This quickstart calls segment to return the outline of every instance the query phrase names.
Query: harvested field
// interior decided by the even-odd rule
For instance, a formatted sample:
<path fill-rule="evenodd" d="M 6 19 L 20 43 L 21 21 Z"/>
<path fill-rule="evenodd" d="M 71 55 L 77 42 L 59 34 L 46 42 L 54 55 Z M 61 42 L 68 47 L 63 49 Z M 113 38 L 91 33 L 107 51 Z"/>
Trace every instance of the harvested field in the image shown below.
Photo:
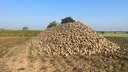
<path fill-rule="evenodd" d="M 120 44 L 121 50 L 120 48 L 120 52 L 117 56 L 122 59 L 127 60 L 128 60 L 128 38 L 124 37 L 119 37 L 121 38 L 117 37 L 108 37 L 106 38 L 113 42 L 118 44 L 119 46 Z M 116 55 L 116 54 L 117 53 L 113 54 Z"/>
<path fill-rule="evenodd" d="M 87 33 L 88 35 L 84 37 L 84 35 L 82 36 L 80 36 L 84 33 L 78 34 L 82 39 L 87 38 L 87 43 L 86 41 L 83 45 L 85 44 L 85 49 L 88 44 L 89 43 L 90 43 L 89 41 L 93 40 L 94 44 L 96 42 L 95 39 L 100 38 L 101 38 L 101 43 L 99 42 L 101 44 L 96 43 L 96 45 L 101 45 L 101 48 L 97 47 L 95 48 L 97 49 L 103 51 L 99 53 L 97 52 L 93 54 L 88 54 L 90 53 L 84 54 L 79 53 L 75 54 L 71 55 L 71 54 L 66 55 L 62 54 L 54 54 L 45 52 L 43 48 L 45 47 L 42 42 L 43 42 L 42 39 L 46 39 L 48 38 L 43 35 L 49 36 L 47 41 L 48 41 L 48 44 L 51 41 L 49 37 L 51 37 L 49 30 L 47 30 L 36 37 L 35 38 L 29 37 L 0 37 L 0 72 L 127 72 L 128 70 L 128 38 L 109 38 L 105 39 L 104 37 L 97 35 L 97 33 L 89 28 L 87 27 L 88 30 L 85 30 L 85 36 Z M 103 46 L 105 45 L 107 47 L 103 47 L 109 51 L 102 49 L 102 44 Z M 73 36 L 73 39 L 77 37 L 76 35 Z M 79 29 L 79 26 L 76 26 L 76 29 Z M 76 34 L 77 32 L 76 30 L 75 32 L 71 32 Z M 61 38 L 59 35 L 60 39 L 55 42 L 58 42 Z M 74 47 L 75 49 L 80 48 L 78 47 Z M 53 30 L 55 28 L 51 28 L 52 32 Z M 88 34 L 88 31 L 92 33 L 90 34 Z M 53 52 L 57 49 L 53 49 L 53 51 L 51 52 Z M 79 41 L 79 36 L 78 39 L 74 39 Z M 71 41 L 69 39 L 67 43 Z M 94 49 L 93 48 L 95 45 L 90 48 Z M 86 27 L 83 27 L 83 31 L 84 29 Z M 49 32 L 49 34 L 45 34 L 48 32 Z M 88 37 L 91 35 L 93 37 Z M 70 35 L 68 34 L 68 36 L 72 36 Z M 47 46 L 47 42 L 45 43 Z M 57 38 L 58 36 L 54 37 Z M 90 46 L 93 45 L 92 43 Z M 64 48 L 65 46 L 61 47 Z M 116 48 L 119 47 L 120 45 L 120 48 Z M 66 48 L 67 50 L 69 47 Z M 73 47 L 70 47 L 71 48 L 73 49 Z M 78 45 L 80 44 L 78 43 L 77 43 Z M 52 49 L 52 48 L 53 47 L 49 48 Z M 114 47 L 115 49 L 115 50 L 113 49 Z M 113 44 L 116 43 L 118 44 Z"/>
<path fill-rule="evenodd" d="M 27 65 L 27 56 L 26 58 L 28 51 L 27 53 L 27 49 L 28 49 L 26 45 L 25 46 L 26 40 L 27 42 L 29 38 L 27 37 L 0 37 L 0 72 L 19 72 L 15 70 L 17 69 L 17 70 Z"/>
<path fill-rule="evenodd" d="M 50 69 L 52 69 L 56 72 L 63 72 L 65 71 L 70 72 L 71 69 L 74 72 L 82 72 L 86 71 L 87 72 L 92 71 L 103 72 L 127 72 L 128 70 L 128 38 L 116 38 L 110 37 L 112 38 L 106 38 L 114 42 L 119 44 L 121 48 L 120 53 L 111 54 L 107 55 L 99 55 L 83 56 L 65 57 L 59 56 L 61 57 L 55 56 L 50 58 L 50 60 L 47 56 L 41 57 L 42 56 L 38 57 L 42 59 L 42 61 L 41 63 L 45 65 L 43 66 L 42 66 L 41 70 L 46 70 L 48 64 L 44 63 L 47 61 L 53 65 L 55 65 L 55 67 Z M 27 60 L 24 60 L 26 56 L 24 58 L 23 56 L 24 54 L 29 55 L 24 52 L 28 52 L 30 51 L 29 49 L 27 50 L 21 46 L 28 38 L 18 37 L 17 38 L 11 37 L 6 38 L 0 37 L 0 53 L 1 57 L 0 58 L 0 72 L 27 72 L 28 67 L 27 65 L 31 66 Z M 13 59 L 12 64 L 9 65 L 15 69 L 9 69 L 7 64 L 6 66 L 6 62 L 7 63 L 9 64 L 8 60 L 6 60 L 10 58 Z M 19 66 L 17 62 L 15 64 L 14 61 L 19 61 Z M 3 54 L 4 51 L 8 52 L 6 53 L 8 54 Z M 28 58 L 28 60 L 33 60 L 32 58 Z M 16 49 L 15 46 L 19 46 Z M 21 52 L 18 52 L 18 50 L 21 50 Z M 21 58 L 21 60 L 17 59 L 20 58 Z M 10 46 L 11 44 L 11 48 Z M 28 72 L 30 72 L 29 70 Z M 18 45 L 17 44 L 18 42 Z M 20 46 L 22 47 L 19 47 Z M 6 61 L 3 61 L 4 60 Z"/>

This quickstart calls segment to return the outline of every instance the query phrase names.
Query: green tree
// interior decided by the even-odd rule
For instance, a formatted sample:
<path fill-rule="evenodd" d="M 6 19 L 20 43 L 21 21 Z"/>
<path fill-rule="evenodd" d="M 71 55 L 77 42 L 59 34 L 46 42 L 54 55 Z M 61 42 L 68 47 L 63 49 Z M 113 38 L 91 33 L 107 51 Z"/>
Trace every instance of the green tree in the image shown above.
<path fill-rule="evenodd" d="M 47 29 L 54 26 L 57 26 L 59 24 L 55 21 L 52 21 L 47 27 Z"/>
<path fill-rule="evenodd" d="M 65 18 L 61 20 L 61 24 L 67 23 L 70 22 L 75 22 L 75 20 L 74 20 L 70 17 L 65 17 Z"/>
<path fill-rule="evenodd" d="M 116 32 L 113 33 L 116 34 Z"/>
<path fill-rule="evenodd" d="M 101 34 L 104 34 L 106 32 L 102 31 Z"/>
<path fill-rule="evenodd" d="M 30 28 L 26 27 L 23 27 L 22 30 L 28 30 Z"/>

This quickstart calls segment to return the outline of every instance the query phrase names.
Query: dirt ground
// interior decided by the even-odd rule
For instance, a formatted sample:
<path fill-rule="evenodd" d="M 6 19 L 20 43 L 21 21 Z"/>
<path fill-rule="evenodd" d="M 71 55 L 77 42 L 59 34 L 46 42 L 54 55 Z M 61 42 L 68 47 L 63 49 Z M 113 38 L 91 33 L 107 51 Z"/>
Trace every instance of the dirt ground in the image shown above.
<path fill-rule="evenodd" d="M 65 57 L 57 55 L 55 56 L 43 56 L 38 53 L 36 50 L 37 54 L 33 54 L 34 48 L 30 48 L 27 44 L 28 40 L 32 37 L 0 37 L 0 72 L 128 72 L 128 38 L 107 38 L 110 40 L 120 45 L 121 46 L 121 50 L 120 51 L 113 54 L 106 54 L 108 55 L 101 54 L 86 56 L 80 56 L 80 55 Z"/>

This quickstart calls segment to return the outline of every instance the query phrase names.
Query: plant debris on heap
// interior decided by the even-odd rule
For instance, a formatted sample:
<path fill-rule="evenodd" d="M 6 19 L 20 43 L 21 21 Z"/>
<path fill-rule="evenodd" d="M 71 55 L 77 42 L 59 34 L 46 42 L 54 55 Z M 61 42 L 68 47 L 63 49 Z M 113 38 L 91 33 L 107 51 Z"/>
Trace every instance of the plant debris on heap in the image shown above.
<path fill-rule="evenodd" d="M 33 47 L 37 48 L 41 54 L 56 55 L 61 55 L 65 56 L 72 55 L 88 55 L 101 53 L 103 54 L 107 54 L 108 52 L 112 53 L 121 47 L 118 46 L 118 45 L 111 42 L 102 36 L 97 33 L 93 30 L 87 26 L 80 22 L 72 22 L 74 23 L 69 23 L 63 24 L 53 27 L 50 28 L 41 32 L 38 36 L 33 39 L 31 43 Z"/>

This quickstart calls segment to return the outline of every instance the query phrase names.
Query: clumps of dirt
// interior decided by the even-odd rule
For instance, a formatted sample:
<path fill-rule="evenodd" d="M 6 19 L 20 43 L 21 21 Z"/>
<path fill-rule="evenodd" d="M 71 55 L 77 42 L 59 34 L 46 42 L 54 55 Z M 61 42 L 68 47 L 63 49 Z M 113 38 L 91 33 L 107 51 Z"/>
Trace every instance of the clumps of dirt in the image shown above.
<path fill-rule="evenodd" d="M 75 22 L 71 23 L 68 23 L 59 25 L 55 27 L 50 28 L 41 32 L 38 36 L 33 39 L 31 43 L 33 47 L 38 49 L 38 50 L 41 54 L 56 55 L 61 55 L 65 56 L 72 55 L 86 55 L 99 54 L 103 53 L 102 54 L 112 53 L 116 51 L 116 50 L 120 48 L 118 45 L 111 42 L 102 36 L 97 33 L 93 30 L 84 24 L 80 22 Z"/>

